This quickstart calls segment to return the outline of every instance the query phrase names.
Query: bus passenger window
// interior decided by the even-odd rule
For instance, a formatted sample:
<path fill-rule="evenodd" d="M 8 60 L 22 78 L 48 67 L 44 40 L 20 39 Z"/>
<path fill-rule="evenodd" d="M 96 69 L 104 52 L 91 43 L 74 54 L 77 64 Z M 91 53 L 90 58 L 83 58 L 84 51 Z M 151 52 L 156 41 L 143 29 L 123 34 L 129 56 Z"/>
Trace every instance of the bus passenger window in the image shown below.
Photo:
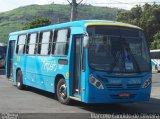
<path fill-rule="evenodd" d="M 46 31 L 48 32 L 44 32 L 40 34 L 39 44 L 38 49 L 38 54 L 43 55 L 49 55 L 50 53 L 50 43 L 52 36 L 51 31 Z"/>
<path fill-rule="evenodd" d="M 56 41 L 53 46 L 54 46 L 54 53 L 53 51 L 54 55 L 67 55 L 68 51 L 68 47 L 69 35 L 70 34 L 68 29 L 64 29 L 62 30 L 58 30 L 57 35 Z"/>
<path fill-rule="evenodd" d="M 37 33 L 34 33 L 29 35 L 27 44 L 28 44 L 27 48 L 27 52 L 26 53 L 31 55 L 35 54 L 36 44 L 37 37 Z"/>
<path fill-rule="evenodd" d="M 26 35 L 20 35 L 18 39 L 16 53 L 19 54 L 23 54 L 25 50 L 25 47 Z"/>

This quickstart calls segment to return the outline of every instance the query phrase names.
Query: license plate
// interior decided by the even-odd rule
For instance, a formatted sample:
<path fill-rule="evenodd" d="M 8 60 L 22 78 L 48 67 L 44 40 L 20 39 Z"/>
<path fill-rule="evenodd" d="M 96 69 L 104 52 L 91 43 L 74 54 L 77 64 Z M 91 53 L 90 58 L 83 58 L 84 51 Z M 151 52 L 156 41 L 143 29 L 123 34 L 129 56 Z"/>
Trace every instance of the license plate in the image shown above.
<path fill-rule="evenodd" d="M 131 95 L 128 93 L 120 93 L 119 96 L 122 97 L 129 97 Z"/>

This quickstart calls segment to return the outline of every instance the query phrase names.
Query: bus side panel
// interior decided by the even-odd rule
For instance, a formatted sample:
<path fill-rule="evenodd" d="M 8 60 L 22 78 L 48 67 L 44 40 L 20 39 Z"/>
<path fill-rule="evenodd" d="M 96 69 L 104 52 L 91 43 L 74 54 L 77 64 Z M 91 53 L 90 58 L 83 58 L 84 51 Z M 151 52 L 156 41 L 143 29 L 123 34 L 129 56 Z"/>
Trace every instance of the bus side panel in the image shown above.
<path fill-rule="evenodd" d="M 13 65 L 14 73 L 13 72 L 14 81 L 16 81 L 16 74 L 18 70 L 21 70 L 23 76 L 23 80 L 25 75 L 25 70 L 24 66 L 25 62 L 25 56 L 21 55 L 17 55 L 16 52 L 14 56 L 14 61 Z"/>
<path fill-rule="evenodd" d="M 35 68 L 36 64 L 35 66 L 36 60 L 35 61 L 36 57 L 34 56 L 32 56 L 26 55 L 25 59 L 20 61 L 25 63 L 24 64 L 23 66 L 24 68 L 23 72 L 24 71 L 23 76 L 24 78 L 23 79 L 24 81 L 22 82 L 26 85 L 32 86 L 35 87 L 36 85 L 36 70 L 35 72 L 36 66 Z M 22 67 L 22 64 L 21 65 Z"/>
<path fill-rule="evenodd" d="M 55 64 L 56 66 L 55 62 L 56 62 L 55 58 L 54 58 L 50 56 L 37 56 L 36 67 L 36 76 L 37 88 L 51 92 L 54 92 L 54 81 L 56 73 L 55 75 L 54 71 L 56 69 Z"/>
<path fill-rule="evenodd" d="M 55 92 L 55 88 L 54 84 L 56 75 L 60 74 L 64 76 L 65 79 L 69 78 L 65 76 L 67 71 L 68 73 L 69 69 L 68 65 L 62 65 L 58 64 L 58 59 L 59 61 L 60 57 L 46 56 L 27 56 L 26 59 L 25 68 L 26 66 L 25 72 L 26 72 L 24 76 L 24 84 L 29 86 L 44 90 L 50 92 Z M 67 86 L 68 84 L 68 80 L 66 80 Z"/>

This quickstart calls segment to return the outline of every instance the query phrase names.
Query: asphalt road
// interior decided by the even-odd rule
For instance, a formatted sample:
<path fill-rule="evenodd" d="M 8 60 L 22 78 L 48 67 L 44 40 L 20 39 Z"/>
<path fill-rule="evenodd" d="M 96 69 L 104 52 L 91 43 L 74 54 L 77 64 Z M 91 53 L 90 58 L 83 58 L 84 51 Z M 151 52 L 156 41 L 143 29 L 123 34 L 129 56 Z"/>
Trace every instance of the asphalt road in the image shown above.
<path fill-rule="evenodd" d="M 155 113 L 160 114 L 160 74 L 153 74 L 153 86 L 152 91 L 151 98 L 149 102 L 141 103 L 121 104 L 86 104 L 79 102 L 75 101 L 70 105 L 66 105 L 60 104 L 56 99 L 55 101 L 54 96 L 52 93 L 48 93 L 37 89 L 31 88 L 27 88 L 27 90 L 23 90 L 23 91 L 17 89 L 13 82 L 9 81 L 5 78 L 4 71 L 0 70 L 0 112 L 3 113 L 53 113 L 79 113 L 77 114 L 83 113 L 92 113 L 109 114 L 113 114 L 125 113 L 129 114 L 142 113 L 146 114 L 149 113 Z M 59 116 L 66 117 L 65 115 L 61 115 Z M 83 116 L 84 114 L 80 116 L 84 117 Z M 70 116 L 72 115 L 67 115 Z"/>

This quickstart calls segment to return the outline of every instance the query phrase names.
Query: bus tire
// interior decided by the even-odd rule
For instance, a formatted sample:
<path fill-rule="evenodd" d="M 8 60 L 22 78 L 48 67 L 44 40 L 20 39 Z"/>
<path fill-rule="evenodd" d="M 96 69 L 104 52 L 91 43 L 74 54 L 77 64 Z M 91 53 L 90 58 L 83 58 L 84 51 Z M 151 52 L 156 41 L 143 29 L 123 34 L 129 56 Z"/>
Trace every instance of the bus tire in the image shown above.
<path fill-rule="evenodd" d="M 67 89 L 65 80 L 62 78 L 61 78 L 58 83 L 56 89 L 57 87 L 56 92 L 56 96 L 59 102 L 63 104 L 69 104 L 70 102 L 70 100 L 67 96 Z"/>
<path fill-rule="evenodd" d="M 24 88 L 23 82 L 23 78 L 21 70 L 19 70 L 17 71 L 16 80 L 16 85 L 19 90 L 23 90 Z"/>

